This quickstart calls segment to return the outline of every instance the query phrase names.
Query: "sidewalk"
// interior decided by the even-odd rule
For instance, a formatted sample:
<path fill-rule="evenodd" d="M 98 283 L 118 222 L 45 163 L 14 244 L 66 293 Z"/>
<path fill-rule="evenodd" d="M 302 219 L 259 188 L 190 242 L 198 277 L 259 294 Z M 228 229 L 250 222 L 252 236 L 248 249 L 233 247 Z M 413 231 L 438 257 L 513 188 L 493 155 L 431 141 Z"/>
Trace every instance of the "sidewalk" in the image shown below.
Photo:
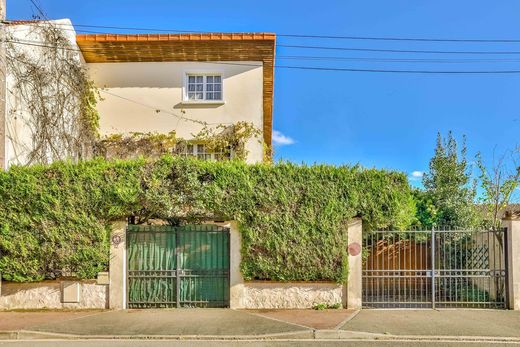
<path fill-rule="evenodd" d="M 419 335 L 424 336 L 462 336 L 513 337 L 520 338 L 520 312 L 505 310 L 469 310 L 459 309 L 457 310 L 363 310 L 353 319 L 344 325 L 341 329 L 348 331 L 363 332 L 388 335 L 409 336 Z"/>
<path fill-rule="evenodd" d="M 0 311 L 0 331 L 13 331 L 29 329 L 34 326 L 41 325 L 50 322 L 57 324 L 60 322 L 83 317 L 103 312 L 100 310 L 19 310 L 17 311 Z"/>
<path fill-rule="evenodd" d="M 520 312 L 510 311 L 478 310 L 368 310 L 358 312 L 346 310 L 257 310 L 253 311 L 221 309 L 161 309 L 156 310 L 137 310 L 90 312 L 75 311 L 67 312 L 0 312 L 0 339 L 176 339 L 237 340 L 288 339 L 292 340 L 313 339 L 347 339 L 360 341 L 391 340 L 427 340 L 446 341 L 451 340 L 520 342 Z"/>
<path fill-rule="evenodd" d="M 155 310 L 138 310 L 108 311 L 77 317 L 71 316 L 67 319 L 25 326 L 22 330 L 18 330 L 17 336 L 34 336 L 40 338 L 140 338 L 261 338 L 268 337 L 291 338 L 312 338 L 313 329 L 256 315 L 248 312 L 225 309 L 157 309 Z M 14 318 L 8 317 L 16 312 L 5 312 L 0 314 L 0 329 L 4 326 L 1 322 L 6 319 L 10 320 Z"/>

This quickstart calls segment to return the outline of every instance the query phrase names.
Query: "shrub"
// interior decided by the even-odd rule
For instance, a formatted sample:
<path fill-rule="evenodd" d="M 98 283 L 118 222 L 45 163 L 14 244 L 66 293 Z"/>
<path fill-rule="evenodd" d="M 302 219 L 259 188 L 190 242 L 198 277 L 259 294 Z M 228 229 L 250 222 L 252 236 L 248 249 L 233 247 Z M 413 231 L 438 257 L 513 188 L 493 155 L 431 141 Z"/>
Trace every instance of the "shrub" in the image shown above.
<path fill-rule="evenodd" d="M 343 281 L 346 275 L 346 224 L 353 216 L 362 215 L 365 228 L 408 226 L 414 214 L 413 199 L 405 175 L 401 173 L 362 168 L 358 166 L 298 165 L 289 163 L 248 165 L 239 161 L 209 162 L 167 156 L 155 161 L 139 160 L 114 161 L 96 160 L 78 163 L 57 162 L 48 166 L 13 167 L 7 172 L 0 173 L 0 271 L 5 279 L 16 281 L 33 281 L 61 275 L 63 270 L 74 273 L 83 278 L 90 278 L 107 267 L 110 223 L 135 215 L 138 222 L 144 222 L 149 218 L 162 218 L 174 223 L 198 223 L 208 218 L 238 221 L 242 239 L 242 272 L 245 279 L 294 280 L 326 280 Z"/>

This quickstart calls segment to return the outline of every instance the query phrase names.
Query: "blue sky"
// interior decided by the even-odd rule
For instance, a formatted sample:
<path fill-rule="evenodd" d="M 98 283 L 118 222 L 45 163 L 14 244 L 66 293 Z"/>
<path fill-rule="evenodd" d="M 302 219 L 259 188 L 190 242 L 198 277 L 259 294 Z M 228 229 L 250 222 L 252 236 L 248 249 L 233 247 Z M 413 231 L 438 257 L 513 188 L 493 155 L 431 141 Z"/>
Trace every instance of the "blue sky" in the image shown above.
<path fill-rule="evenodd" d="M 276 146 L 276 158 L 306 163 L 359 164 L 369 167 L 396 169 L 409 173 L 426 170 L 435 144 L 436 133 L 452 130 L 456 136 L 466 135 L 470 160 L 477 151 L 481 151 L 485 159 L 490 160 L 494 150 L 498 153 L 520 145 L 520 74 L 480 75 L 440 75 L 384 74 L 277 69 L 275 76 L 274 129 L 281 133 L 280 137 L 286 144 Z M 259 31 L 292 34 L 409 37 L 499 39 L 520 39 L 520 27 L 518 20 L 520 0 L 487 0 L 430 0 L 298 1 L 233 1 L 110 0 L 71 1 L 67 0 L 36 0 L 51 18 L 69 18 L 76 24 L 108 25 L 202 31 Z M 382 69 L 465 70 L 520 70 L 520 55 L 469 55 L 351 52 L 277 47 L 278 65 Z M 520 43 L 477 43 L 368 41 L 301 39 L 278 37 L 278 44 L 411 50 L 486 51 L 520 51 Z M 450 59 L 451 63 L 414 62 L 398 63 L 366 61 L 316 61 L 283 59 L 287 56 L 319 56 L 357 58 L 430 59 Z M 29 0 L 7 0 L 7 14 L 10 19 L 30 18 L 36 12 Z M 474 62 L 475 59 L 510 59 L 502 62 Z"/>

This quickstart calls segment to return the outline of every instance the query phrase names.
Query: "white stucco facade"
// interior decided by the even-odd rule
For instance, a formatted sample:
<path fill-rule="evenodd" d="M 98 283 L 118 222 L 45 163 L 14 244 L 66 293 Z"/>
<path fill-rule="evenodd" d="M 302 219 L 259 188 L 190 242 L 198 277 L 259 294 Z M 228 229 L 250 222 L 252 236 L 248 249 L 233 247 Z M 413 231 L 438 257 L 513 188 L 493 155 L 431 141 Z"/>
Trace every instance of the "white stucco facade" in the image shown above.
<path fill-rule="evenodd" d="M 261 130 L 263 126 L 263 68 L 261 62 L 242 62 L 136 62 L 114 63 L 87 63 L 90 76 L 98 87 L 102 88 L 101 93 L 103 100 L 99 101 L 97 108 L 100 114 L 100 131 L 102 135 L 117 133 L 146 132 L 167 133 L 174 130 L 179 138 L 189 139 L 203 127 L 191 119 L 214 125 L 221 124 L 229 125 L 242 121 L 250 122 Z M 222 86 L 223 100 L 214 102 L 187 102 L 185 95 L 186 74 L 217 74 L 222 76 Z M 246 146 L 248 153 L 247 162 L 259 162 L 263 160 L 263 145 L 259 139 L 251 139 Z"/>
<path fill-rule="evenodd" d="M 6 99 L 5 138 L 5 160 L 5 168 L 14 165 L 23 165 L 28 163 L 28 155 L 34 147 L 33 140 L 36 125 L 31 115 L 29 103 L 25 102 L 15 86 L 16 80 L 13 72 L 7 67 L 6 84 L 7 88 Z M 76 34 L 69 18 L 34 24 L 19 24 L 6 26 L 7 38 L 13 42 L 7 49 L 13 48 L 15 52 L 8 52 L 8 56 L 16 54 L 24 54 L 36 64 L 46 64 L 45 50 L 54 49 L 43 39 L 40 28 L 48 24 L 60 29 L 71 45 L 71 49 L 66 51 L 72 63 L 80 65 L 85 64 L 76 42 Z M 54 91 L 50 85 L 48 91 L 50 96 Z M 50 97 L 48 108 L 52 109 Z"/>
<path fill-rule="evenodd" d="M 18 52 L 24 52 L 40 64 L 45 64 L 44 51 L 52 49 L 38 33 L 37 26 L 52 25 L 61 29 L 66 38 L 70 41 L 72 49 L 66 51 L 73 63 L 87 68 L 90 77 L 100 89 L 101 99 L 97 106 L 100 116 L 100 135 L 158 132 L 156 133 L 168 133 L 175 130 L 177 137 L 189 140 L 204 127 L 200 122 L 206 122 L 211 128 L 220 125 L 231 125 L 241 121 L 252 123 L 257 128 L 263 131 L 265 118 L 264 69 L 263 61 L 187 62 L 133 62 L 87 63 L 81 53 L 74 28 L 70 20 L 62 19 L 48 22 L 22 22 L 7 26 L 9 37 L 21 43 L 15 45 Z M 33 150 L 36 125 L 30 111 L 30 104 L 25 104 L 21 97 L 15 93 L 15 77 L 7 70 L 7 94 L 5 132 L 5 166 L 30 164 L 27 156 Z M 202 101 L 188 102 L 185 89 L 187 74 L 200 74 L 221 76 L 222 100 L 208 102 Z M 263 133 L 258 138 L 250 139 L 246 145 L 248 163 L 261 162 L 264 158 Z M 49 110 L 53 107 L 51 103 L 53 89 L 49 91 Z"/>

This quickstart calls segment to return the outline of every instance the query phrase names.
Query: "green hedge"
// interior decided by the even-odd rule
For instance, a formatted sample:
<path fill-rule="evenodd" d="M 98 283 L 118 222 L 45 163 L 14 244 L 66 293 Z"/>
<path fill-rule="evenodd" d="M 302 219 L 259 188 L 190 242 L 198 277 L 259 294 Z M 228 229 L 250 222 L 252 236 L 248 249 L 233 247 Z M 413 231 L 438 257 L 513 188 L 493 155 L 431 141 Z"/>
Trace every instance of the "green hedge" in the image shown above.
<path fill-rule="evenodd" d="M 242 273 L 246 279 L 295 280 L 344 280 L 346 262 L 344 229 L 347 221 L 357 215 L 362 216 L 365 228 L 370 229 L 383 226 L 404 227 L 410 223 L 414 214 L 414 206 L 410 188 L 403 173 L 355 167 L 321 165 L 307 166 L 288 163 L 248 165 L 241 162 L 209 162 L 168 157 L 155 161 L 138 160 L 114 161 L 95 160 L 76 164 L 60 162 L 47 166 L 13 167 L 7 172 L 0 173 L 0 271 L 4 279 L 16 281 L 33 281 L 60 275 L 55 269 L 68 269 L 83 278 L 90 278 L 107 267 L 110 223 L 134 215 L 143 220 L 150 217 L 195 222 L 211 216 L 238 221 L 243 240 L 242 258 Z"/>

